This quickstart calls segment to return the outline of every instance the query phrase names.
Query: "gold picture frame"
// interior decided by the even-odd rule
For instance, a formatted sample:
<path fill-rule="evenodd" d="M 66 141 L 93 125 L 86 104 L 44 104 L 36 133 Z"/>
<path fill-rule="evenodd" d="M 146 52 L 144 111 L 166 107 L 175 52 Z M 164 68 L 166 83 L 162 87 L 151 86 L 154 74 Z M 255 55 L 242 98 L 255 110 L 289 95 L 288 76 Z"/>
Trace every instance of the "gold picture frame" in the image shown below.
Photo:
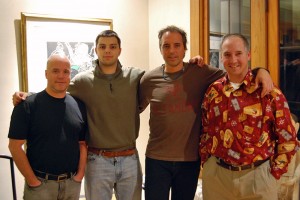
<path fill-rule="evenodd" d="M 72 76 L 81 71 L 87 70 L 90 66 L 91 59 L 94 59 L 94 41 L 96 37 L 102 30 L 113 29 L 113 23 L 112 19 L 88 18 L 75 18 L 63 16 L 46 15 L 21 12 L 21 43 L 22 87 L 22 91 L 38 92 L 44 89 L 46 85 L 45 72 L 47 59 L 52 53 L 56 53 L 62 51 L 70 58 L 72 70 Z"/>

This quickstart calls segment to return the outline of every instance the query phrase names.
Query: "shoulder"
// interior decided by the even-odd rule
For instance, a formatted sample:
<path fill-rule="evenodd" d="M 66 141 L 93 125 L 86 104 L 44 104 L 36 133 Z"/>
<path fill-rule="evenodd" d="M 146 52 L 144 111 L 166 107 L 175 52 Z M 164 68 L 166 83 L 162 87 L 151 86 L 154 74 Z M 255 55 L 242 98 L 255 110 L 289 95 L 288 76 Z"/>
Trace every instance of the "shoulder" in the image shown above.
<path fill-rule="evenodd" d="M 94 69 L 89 69 L 89 70 L 81 72 L 75 75 L 75 76 L 72 80 L 73 82 L 80 81 L 92 78 L 94 75 L 93 76 L 94 72 Z"/>
<path fill-rule="evenodd" d="M 14 107 L 14 112 L 25 112 L 29 114 L 31 113 L 30 110 L 31 110 L 36 106 L 37 102 L 37 100 L 39 100 L 43 101 L 44 97 L 45 99 L 44 91 L 38 93 L 34 93 L 29 96 L 23 101 L 21 103 Z"/>
<path fill-rule="evenodd" d="M 65 98 L 67 102 L 75 103 L 76 104 L 83 104 L 83 102 L 77 98 L 73 96 L 72 96 L 68 93 L 67 93 Z"/>
<path fill-rule="evenodd" d="M 205 65 L 201 67 L 196 64 L 189 63 L 185 63 L 185 68 L 188 70 L 192 70 L 197 71 L 201 73 L 220 73 L 225 74 L 225 72 L 219 68 L 208 65 L 205 64 Z"/>
<path fill-rule="evenodd" d="M 45 90 L 42 91 L 37 93 L 33 93 L 27 97 L 25 101 L 23 102 L 27 104 L 32 104 L 36 102 L 36 100 L 40 100 L 40 99 L 44 100 L 43 99 L 48 97 L 48 96 Z"/>
<path fill-rule="evenodd" d="M 145 73 L 143 77 L 143 79 L 150 79 L 151 77 L 158 76 L 162 76 L 162 71 L 163 73 L 162 69 L 163 70 L 162 66 L 158 66 L 160 67 L 157 67 L 153 69 L 146 72 Z"/>
<path fill-rule="evenodd" d="M 268 94 L 271 99 L 282 100 L 286 101 L 286 99 L 282 91 L 276 86 L 274 86 L 273 90 Z"/>
<path fill-rule="evenodd" d="M 78 110 L 83 114 L 87 113 L 86 112 L 86 108 L 84 103 L 79 99 L 70 95 L 71 94 L 67 94 L 66 97 L 66 103 L 69 104 L 70 108 L 72 108 L 74 110 Z"/>
<path fill-rule="evenodd" d="M 227 81 L 226 77 L 221 77 L 223 78 L 220 78 L 216 80 L 210 84 L 207 90 L 207 93 L 211 92 L 212 90 L 215 91 L 222 91 L 227 82 Z"/>
<path fill-rule="evenodd" d="M 130 76 L 138 77 L 142 77 L 144 74 L 145 72 L 146 71 L 139 68 L 133 67 L 125 67 L 123 65 L 121 69 L 123 73 L 130 74 Z"/>

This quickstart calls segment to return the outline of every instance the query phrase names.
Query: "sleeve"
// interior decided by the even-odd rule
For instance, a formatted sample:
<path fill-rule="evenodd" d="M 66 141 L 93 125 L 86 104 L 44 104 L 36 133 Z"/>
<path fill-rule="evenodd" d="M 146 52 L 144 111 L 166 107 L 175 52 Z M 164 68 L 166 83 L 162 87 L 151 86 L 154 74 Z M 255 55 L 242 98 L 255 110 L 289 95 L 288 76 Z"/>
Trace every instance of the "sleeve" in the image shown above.
<path fill-rule="evenodd" d="M 87 113 L 85 105 L 83 102 L 76 98 L 75 99 L 79 107 L 80 113 L 81 111 L 82 121 L 83 119 L 82 129 L 79 134 L 79 141 L 84 141 L 86 140 L 86 136 L 88 133 Z"/>
<path fill-rule="evenodd" d="M 268 69 L 266 68 L 260 67 L 256 67 L 251 70 L 254 76 L 256 76 L 258 72 L 259 69 L 263 69 L 267 71 L 269 73 L 270 73 Z"/>
<path fill-rule="evenodd" d="M 77 76 L 75 76 L 70 82 L 68 89 L 67 88 L 68 93 L 74 97 L 77 97 L 78 99 L 78 95 L 76 93 L 76 89 L 77 91 L 76 86 L 78 85 L 77 82 Z"/>
<path fill-rule="evenodd" d="M 207 68 L 208 66 L 208 74 L 206 75 L 207 81 L 207 85 L 209 85 L 221 78 L 225 76 L 226 74 L 226 72 L 225 71 L 218 68 L 214 67 L 208 65 Z"/>
<path fill-rule="evenodd" d="M 139 111 L 140 113 L 144 111 L 147 107 L 149 104 L 149 100 L 147 96 L 147 88 L 148 90 L 147 83 L 147 79 L 146 81 L 147 74 L 146 74 L 140 79 L 140 83 L 138 89 L 138 95 Z"/>
<path fill-rule="evenodd" d="M 14 107 L 11 117 L 10 125 L 9 129 L 8 138 L 13 139 L 18 139 L 22 140 L 27 139 L 29 130 L 30 120 L 30 109 L 29 104 L 25 101 Z"/>
<path fill-rule="evenodd" d="M 199 153 L 199 154 L 201 158 L 201 162 L 202 164 L 207 161 L 208 157 L 209 159 L 209 154 L 206 147 L 206 143 L 208 135 L 208 127 L 209 123 L 208 114 L 209 101 L 208 100 L 209 92 L 210 87 L 209 87 L 206 93 L 205 93 L 201 108 L 202 110 L 202 128 L 200 136 Z"/>
<path fill-rule="evenodd" d="M 291 114 L 288 105 L 287 101 L 285 97 L 279 89 L 275 89 L 271 94 L 274 98 L 272 103 L 273 109 L 275 113 L 275 131 L 276 143 L 275 147 L 276 147 L 274 155 L 271 160 L 271 172 L 273 176 L 277 179 L 279 179 L 281 175 L 287 171 L 288 165 L 296 151 L 298 147 L 298 143 L 296 137 L 295 124 L 293 123 Z"/>

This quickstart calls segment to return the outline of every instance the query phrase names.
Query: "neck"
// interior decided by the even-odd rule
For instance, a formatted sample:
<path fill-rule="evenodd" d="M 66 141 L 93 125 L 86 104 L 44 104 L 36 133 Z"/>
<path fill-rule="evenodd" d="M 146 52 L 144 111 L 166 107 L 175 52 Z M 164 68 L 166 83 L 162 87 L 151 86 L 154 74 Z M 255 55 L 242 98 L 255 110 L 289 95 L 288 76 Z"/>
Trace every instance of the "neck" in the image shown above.
<path fill-rule="evenodd" d="M 232 75 L 231 73 L 231 76 L 228 72 L 228 78 L 230 82 L 237 83 L 241 83 L 243 82 L 248 71 L 245 71 L 247 72 L 243 72 L 242 74 Z"/>
<path fill-rule="evenodd" d="M 99 68 L 102 72 L 104 74 L 112 74 L 116 73 L 118 65 L 118 62 L 115 63 L 111 65 L 104 65 L 104 64 L 99 62 Z"/>
<path fill-rule="evenodd" d="M 172 66 L 167 64 L 165 64 L 164 68 L 165 72 L 170 73 L 174 73 L 182 70 L 184 66 L 183 67 L 183 62 L 181 63 L 180 64 L 176 66 Z"/>
<path fill-rule="evenodd" d="M 46 88 L 46 92 L 51 96 L 55 98 L 64 98 L 66 95 L 66 91 L 62 92 L 54 92 L 48 88 Z"/>
<path fill-rule="evenodd" d="M 114 74 L 116 72 L 117 66 L 102 66 L 104 65 L 100 66 L 99 64 L 99 67 L 103 74 L 109 74 L 107 75 L 112 74 Z"/>

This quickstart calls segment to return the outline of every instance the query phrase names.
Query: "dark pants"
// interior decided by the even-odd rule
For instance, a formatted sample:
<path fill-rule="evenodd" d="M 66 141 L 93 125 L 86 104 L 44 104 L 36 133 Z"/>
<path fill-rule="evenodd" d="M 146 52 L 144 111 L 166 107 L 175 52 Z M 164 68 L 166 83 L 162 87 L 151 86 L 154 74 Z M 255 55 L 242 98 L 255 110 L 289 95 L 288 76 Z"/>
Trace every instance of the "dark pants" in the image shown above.
<path fill-rule="evenodd" d="M 198 178 L 200 170 L 200 161 L 185 162 L 181 162 L 165 161 L 157 160 L 146 157 L 145 176 L 145 200 L 169 200 L 169 193 L 171 188 L 171 194 L 172 200 L 193 200 L 197 186 Z"/>

